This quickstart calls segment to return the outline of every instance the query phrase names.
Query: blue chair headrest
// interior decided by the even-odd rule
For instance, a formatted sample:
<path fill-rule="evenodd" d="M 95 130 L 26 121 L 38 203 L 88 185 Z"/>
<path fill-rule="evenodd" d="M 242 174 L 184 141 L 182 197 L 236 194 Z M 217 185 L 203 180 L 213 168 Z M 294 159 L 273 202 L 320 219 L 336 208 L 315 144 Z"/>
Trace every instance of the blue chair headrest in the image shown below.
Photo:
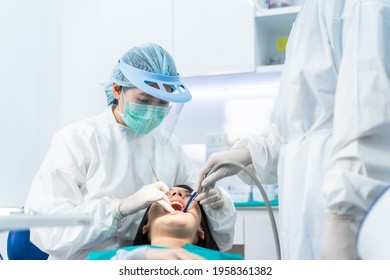
<path fill-rule="evenodd" d="M 44 260 L 48 259 L 48 255 L 42 251 L 32 243 L 30 241 L 30 230 L 20 230 L 18 231 L 9 231 L 7 241 L 7 252 L 9 260 Z"/>

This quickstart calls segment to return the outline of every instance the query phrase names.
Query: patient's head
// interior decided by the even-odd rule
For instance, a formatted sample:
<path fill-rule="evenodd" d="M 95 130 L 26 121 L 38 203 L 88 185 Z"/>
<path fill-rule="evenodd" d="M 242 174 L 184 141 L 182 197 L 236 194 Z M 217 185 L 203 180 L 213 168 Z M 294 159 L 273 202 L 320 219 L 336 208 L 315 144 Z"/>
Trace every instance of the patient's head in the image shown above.
<path fill-rule="evenodd" d="M 178 185 L 171 188 L 168 194 L 172 206 L 176 211 L 172 213 L 166 212 L 158 203 L 154 203 L 147 209 L 139 227 L 134 241 L 134 245 L 148 244 L 172 247 L 185 245 L 183 243 L 188 243 L 215 250 L 219 250 L 211 234 L 206 215 L 202 206 L 198 204 L 195 200 L 192 201 L 186 213 L 182 211 L 190 198 L 192 189 L 186 185 Z"/>

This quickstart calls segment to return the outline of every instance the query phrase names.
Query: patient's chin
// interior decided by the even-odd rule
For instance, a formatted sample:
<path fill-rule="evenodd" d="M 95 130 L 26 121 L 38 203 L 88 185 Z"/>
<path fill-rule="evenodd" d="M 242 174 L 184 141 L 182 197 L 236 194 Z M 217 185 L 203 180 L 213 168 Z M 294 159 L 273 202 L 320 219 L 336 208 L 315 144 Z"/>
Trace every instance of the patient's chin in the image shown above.
<path fill-rule="evenodd" d="M 155 221 L 157 227 L 168 229 L 166 230 L 179 230 L 192 228 L 194 223 L 191 219 L 186 219 L 181 215 L 167 215 L 162 217 Z"/>
<path fill-rule="evenodd" d="M 185 225 L 189 224 L 189 220 L 184 218 L 180 215 L 167 215 L 165 216 L 160 218 L 159 221 L 160 224 L 165 224 L 173 226 Z"/>

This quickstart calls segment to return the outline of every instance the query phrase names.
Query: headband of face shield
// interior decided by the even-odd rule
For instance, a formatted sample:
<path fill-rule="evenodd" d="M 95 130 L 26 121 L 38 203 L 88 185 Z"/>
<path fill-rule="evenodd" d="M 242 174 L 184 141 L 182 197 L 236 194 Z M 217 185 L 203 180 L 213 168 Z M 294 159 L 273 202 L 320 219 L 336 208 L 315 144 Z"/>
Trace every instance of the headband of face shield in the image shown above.
<path fill-rule="evenodd" d="M 147 93 L 157 98 L 170 102 L 180 103 L 184 103 L 190 101 L 192 97 L 191 94 L 187 88 L 180 80 L 180 75 L 172 76 L 154 73 L 142 70 L 129 65 L 122 60 L 119 60 L 119 68 L 122 73 L 133 85 Z"/>
<path fill-rule="evenodd" d="M 185 85 L 180 81 L 179 76 L 171 76 L 154 73 L 138 69 L 127 64 L 119 59 L 119 68 L 122 73 L 134 86 L 143 91 L 142 93 L 134 93 L 130 101 L 124 93 L 125 105 L 122 111 L 122 118 L 126 125 L 137 134 L 147 134 L 161 124 L 161 129 L 167 131 L 168 139 L 172 133 L 183 107 L 185 102 L 188 102 L 192 98 L 191 94 Z"/>

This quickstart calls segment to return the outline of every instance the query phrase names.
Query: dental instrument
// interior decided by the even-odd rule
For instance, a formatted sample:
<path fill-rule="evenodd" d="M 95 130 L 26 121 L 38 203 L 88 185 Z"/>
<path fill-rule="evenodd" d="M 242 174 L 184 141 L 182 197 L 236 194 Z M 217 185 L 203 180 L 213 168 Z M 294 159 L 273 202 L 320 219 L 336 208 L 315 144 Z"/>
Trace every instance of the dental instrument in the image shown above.
<path fill-rule="evenodd" d="M 200 185 L 197 190 L 192 192 L 191 195 L 191 196 L 184 209 L 183 210 L 184 213 L 186 213 L 190 204 L 195 197 L 202 192 L 204 187 L 203 187 Z M 206 178 L 209 173 L 205 175 L 204 174 L 204 178 L 202 179 Z"/>
<path fill-rule="evenodd" d="M 185 214 L 188 210 L 188 208 L 190 204 L 197 194 L 197 191 L 193 191 L 190 198 L 187 203 L 184 209 L 183 210 L 183 211 Z"/>
<path fill-rule="evenodd" d="M 198 188 L 195 192 L 196 192 L 195 196 L 199 195 L 203 190 L 205 188 L 200 184 Z M 210 170 L 203 176 L 203 181 L 210 173 L 211 175 L 212 170 Z"/>
<path fill-rule="evenodd" d="M 148 156 L 148 160 L 152 170 L 154 176 L 157 182 L 160 181 L 156 173 L 152 163 L 149 157 Z"/>

